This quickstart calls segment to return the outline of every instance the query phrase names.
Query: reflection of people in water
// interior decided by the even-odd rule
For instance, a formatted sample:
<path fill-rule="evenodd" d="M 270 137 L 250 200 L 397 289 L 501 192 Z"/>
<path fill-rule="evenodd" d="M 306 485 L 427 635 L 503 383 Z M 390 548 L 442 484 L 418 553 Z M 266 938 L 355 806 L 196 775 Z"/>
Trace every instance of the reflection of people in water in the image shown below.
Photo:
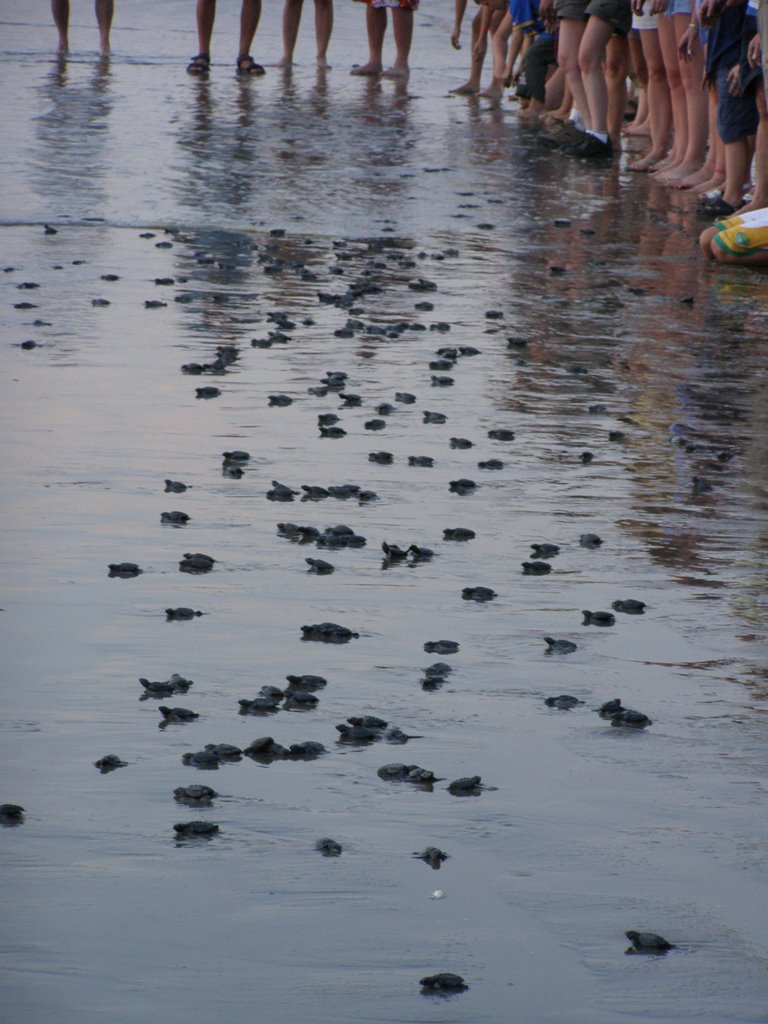
<path fill-rule="evenodd" d="M 317 49 L 317 67 L 327 67 L 327 50 L 333 26 L 333 0 L 315 0 L 315 25 Z M 304 0 L 286 0 L 283 15 L 283 35 L 284 53 L 279 63 L 280 66 L 287 67 L 293 63 L 293 55 L 298 33 Z"/>
<path fill-rule="evenodd" d="M 240 23 L 240 32 L 236 70 L 237 74 L 243 76 L 260 76 L 265 74 L 264 67 L 256 63 L 250 53 L 251 45 L 259 23 L 261 12 L 261 0 L 242 0 Z M 216 11 L 216 0 L 197 0 L 196 14 L 198 38 L 200 52 L 191 59 L 187 67 L 188 73 L 200 76 L 206 76 L 210 68 L 210 46 Z"/>
<path fill-rule="evenodd" d="M 95 0 L 95 9 L 100 39 L 100 52 L 102 56 L 107 56 L 110 51 L 110 32 L 114 10 L 114 0 Z M 63 55 L 69 51 L 69 27 L 70 5 L 69 0 L 51 0 L 53 18 L 59 35 L 58 52 Z"/>

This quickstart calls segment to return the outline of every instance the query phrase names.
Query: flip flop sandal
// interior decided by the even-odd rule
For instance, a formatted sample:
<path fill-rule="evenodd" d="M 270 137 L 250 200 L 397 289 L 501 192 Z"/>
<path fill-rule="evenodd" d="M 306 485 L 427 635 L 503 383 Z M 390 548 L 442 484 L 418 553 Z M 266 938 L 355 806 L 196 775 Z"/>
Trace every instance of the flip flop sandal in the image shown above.
<path fill-rule="evenodd" d="M 266 73 L 264 67 L 256 63 L 250 54 L 244 54 L 237 57 L 236 68 L 236 73 L 241 76 L 262 76 Z"/>
<path fill-rule="evenodd" d="M 191 58 L 186 70 L 189 74 L 199 76 L 204 76 L 208 74 L 210 69 L 210 55 L 207 53 L 201 53 Z"/>

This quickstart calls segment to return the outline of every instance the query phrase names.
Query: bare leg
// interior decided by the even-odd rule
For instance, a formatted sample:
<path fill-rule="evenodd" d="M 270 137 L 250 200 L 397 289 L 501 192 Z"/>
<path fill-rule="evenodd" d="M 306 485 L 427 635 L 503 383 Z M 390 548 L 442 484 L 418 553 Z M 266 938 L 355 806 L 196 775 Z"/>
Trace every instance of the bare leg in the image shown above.
<path fill-rule="evenodd" d="M 581 41 L 585 31 L 586 23 L 582 19 L 564 18 L 560 20 L 558 58 L 559 63 L 563 67 L 568 85 L 571 92 L 573 104 L 581 114 L 587 127 L 591 127 L 589 106 L 579 64 L 579 54 Z"/>
<path fill-rule="evenodd" d="M 60 54 L 68 52 L 69 47 L 68 32 L 70 9 L 69 0 L 52 0 L 51 4 L 53 17 L 59 36 L 57 49 Z"/>
<path fill-rule="evenodd" d="M 210 47 L 216 11 L 216 0 L 198 0 L 196 11 L 198 39 L 199 53 L 206 54 L 210 53 Z"/>
<path fill-rule="evenodd" d="M 385 8 L 375 8 L 366 6 L 366 24 L 369 48 L 369 63 L 352 68 L 351 74 L 364 76 L 381 74 L 383 66 L 382 61 L 383 44 L 387 26 L 387 14 Z"/>
<path fill-rule="evenodd" d="M 717 129 L 717 111 L 718 103 L 716 89 L 708 88 L 709 102 L 709 126 L 711 143 L 709 157 L 704 169 L 706 173 L 702 178 L 689 186 L 693 194 L 705 194 L 716 189 L 721 189 L 725 176 L 725 159 L 724 148 Z M 686 181 L 690 182 L 692 177 L 697 176 L 690 176 Z"/>
<path fill-rule="evenodd" d="M 317 49 L 317 65 L 323 67 L 328 67 L 327 52 L 332 32 L 334 15 L 333 6 L 333 0 L 315 0 L 315 25 Z"/>
<path fill-rule="evenodd" d="M 631 63 L 634 76 L 635 94 L 637 101 L 637 107 L 634 119 L 623 131 L 627 136 L 644 135 L 650 135 L 650 129 L 647 85 L 648 87 L 648 71 L 642 48 L 640 33 L 629 35 L 628 41 Z"/>
<path fill-rule="evenodd" d="M 755 185 L 752 199 L 740 212 L 746 212 L 768 206 L 768 113 L 765 94 L 758 86 L 755 93 L 760 117 L 756 136 L 755 155 Z"/>
<path fill-rule="evenodd" d="M 614 30 L 611 24 L 597 16 L 591 16 L 586 25 L 578 52 L 578 65 L 586 96 L 589 115 L 589 128 L 593 131 L 608 134 L 608 92 L 602 65 L 602 54 Z"/>
<path fill-rule="evenodd" d="M 668 172 L 681 163 L 688 144 L 687 110 L 685 93 L 680 75 L 680 64 L 677 53 L 677 47 L 673 19 L 662 13 L 658 19 L 658 36 L 665 67 L 670 95 L 674 135 L 672 149 L 656 179 L 665 183 Z"/>
<path fill-rule="evenodd" d="M 412 40 L 413 30 L 413 10 L 398 8 L 392 8 L 392 19 L 393 31 L 396 48 L 396 57 L 393 65 L 382 74 L 386 78 L 406 78 L 409 74 L 409 67 L 408 63 Z"/>
<path fill-rule="evenodd" d="M 95 9 L 100 39 L 100 55 L 107 56 L 110 52 L 110 33 L 114 10 L 114 0 L 95 0 Z"/>
<path fill-rule="evenodd" d="M 459 95 L 470 95 L 475 94 L 479 91 L 484 57 L 478 60 L 475 54 L 475 48 L 479 38 L 482 14 L 479 9 L 473 19 L 471 25 L 471 63 L 469 79 L 463 84 L 449 92 Z"/>
<path fill-rule="evenodd" d="M 668 182 L 676 186 L 689 176 L 699 171 L 705 162 L 708 137 L 708 103 L 707 96 L 701 86 L 704 69 L 704 58 L 702 46 L 697 36 L 690 45 L 690 58 L 686 61 L 679 61 L 680 74 L 685 96 L 687 126 L 688 132 L 687 145 L 680 163 L 668 177 Z M 673 18 L 676 42 L 679 42 L 686 30 L 690 19 L 688 15 L 675 14 Z"/>
<path fill-rule="evenodd" d="M 286 0 L 283 12 L 282 29 L 284 53 L 277 66 L 289 67 L 293 62 L 293 56 L 299 28 L 303 5 L 303 0 Z"/>
<path fill-rule="evenodd" d="M 238 56 L 250 54 L 251 46 L 259 23 L 261 12 L 261 0 L 242 0 Z"/>
<path fill-rule="evenodd" d="M 629 57 L 629 47 L 627 38 L 616 35 L 612 35 L 607 42 L 605 48 L 606 59 L 604 69 L 604 76 L 607 92 L 607 131 L 615 149 L 619 149 L 621 142 L 621 131 L 627 103 L 627 91 L 626 86 Z"/>
<path fill-rule="evenodd" d="M 662 54 L 657 29 L 640 30 L 641 43 L 648 71 L 648 83 L 647 87 L 650 113 L 651 146 L 641 159 L 629 165 L 629 169 L 637 171 L 649 171 L 664 158 L 668 148 L 671 129 L 671 104 L 665 66 Z"/>
<path fill-rule="evenodd" d="M 748 178 L 751 155 L 747 139 L 742 139 L 725 145 L 725 183 L 723 191 L 723 200 L 733 206 L 737 207 L 743 202 L 743 191 L 744 185 Z"/>

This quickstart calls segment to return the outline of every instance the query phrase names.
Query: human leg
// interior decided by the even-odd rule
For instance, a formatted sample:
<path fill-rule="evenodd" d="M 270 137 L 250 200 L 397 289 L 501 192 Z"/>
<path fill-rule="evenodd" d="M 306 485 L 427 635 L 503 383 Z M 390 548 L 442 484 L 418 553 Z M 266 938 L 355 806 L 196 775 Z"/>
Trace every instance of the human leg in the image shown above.
<path fill-rule="evenodd" d="M 69 0 L 52 0 L 51 5 L 54 22 L 57 29 L 59 38 L 57 48 L 59 53 L 65 53 L 69 50 L 68 32 L 70 9 Z"/>
<path fill-rule="evenodd" d="M 387 14 L 385 8 L 375 8 L 369 5 L 366 8 L 366 25 L 369 49 L 369 60 L 367 64 L 351 68 L 351 74 L 361 76 L 378 75 L 382 73 L 382 58 L 384 38 L 387 26 Z"/>
<path fill-rule="evenodd" d="M 578 53 L 578 64 L 586 96 L 589 118 L 589 131 L 608 137 L 608 94 L 605 76 L 603 72 L 602 57 L 607 44 L 613 33 L 613 26 L 598 16 L 590 16 L 581 40 Z"/>
<path fill-rule="evenodd" d="M 635 94 L 637 105 L 635 116 L 632 122 L 624 130 L 624 134 L 629 136 L 650 134 L 649 112 L 647 88 L 648 84 L 648 71 L 646 62 L 643 54 L 640 31 L 633 29 L 628 38 L 630 65 L 630 76 L 634 82 Z"/>
<path fill-rule="evenodd" d="M 627 38 L 613 33 L 606 43 L 605 52 L 604 77 L 607 93 L 607 131 L 615 149 L 620 146 L 622 125 L 627 103 L 627 90 L 626 86 L 629 62 L 629 43 Z"/>
<path fill-rule="evenodd" d="M 95 10 L 100 40 L 100 52 L 102 56 L 107 56 L 110 51 L 110 34 L 114 11 L 114 0 L 95 0 Z"/>
<path fill-rule="evenodd" d="M 240 23 L 240 32 L 238 50 L 238 56 L 244 56 L 250 54 L 251 46 L 259 23 L 261 12 L 261 0 L 242 0 Z"/>
<path fill-rule="evenodd" d="M 475 51 L 479 38 L 482 19 L 482 12 L 479 8 L 471 22 L 471 62 L 469 78 L 466 82 L 449 92 L 459 95 L 469 95 L 476 94 L 480 88 L 483 59 L 478 59 L 475 55 Z"/>
<path fill-rule="evenodd" d="M 671 102 L 666 72 L 657 29 L 640 30 L 640 37 L 648 73 L 648 91 L 651 146 L 641 159 L 629 165 L 631 170 L 640 171 L 648 171 L 664 158 L 669 144 L 671 128 Z"/>
<path fill-rule="evenodd" d="M 333 0 L 315 0 L 315 27 L 317 51 L 317 65 L 323 67 L 327 66 L 327 51 L 332 32 L 334 15 L 333 6 Z"/>
<path fill-rule="evenodd" d="M 586 22 L 581 19 L 566 17 L 561 19 L 559 31 L 558 60 L 560 65 L 563 69 L 572 98 L 572 104 L 582 116 L 587 127 L 591 127 L 589 107 L 579 64 L 579 56 L 580 46 L 586 27 Z"/>
<path fill-rule="evenodd" d="M 668 184 L 679 185 L 685 179 L 699 171 L 705 162 L 708 138 L 708 102 L 706 94 L 702 87 L 702 80 L 704 72 L 704 57 L 702 44 L 697 36 L 691 41 L 685 61 L 678 56 L 681 82 L 685 99 L 687 134 L 687 143 L 680 162 L 676 168 L 667 175 Z M 690 22 L 690 14 L 675 13 L 672 18 L 676 42 L 678 45 Z"/>
<path fill-rule="evenodd" d="M 211 41 L 216 11 L 216 0 L 197 0 L 196 13 L 199 52 L 202 56 L 210 54 Z"/>
<path fill-rule="evenodd" d="M 384 77 L 393 78 L 406 78 L 409 74 L 409 56 L 411 47 L 413 30 L 413 10 L 399 7 L 392 9 L 392 22 L 396 53 L 395 60 L 392 66 L 382 73 Z"/>
<path fill-rule="evenodd" d="M 760 88 L 758 83 L 755 95 L 759 117 L 759 121 L 756 136 L 754 163 L 754 170 L 755 176 L 753 196 L 749 203 L 744 206 L 740 212 L 745 212 L 768 207 L 768 107 L 764 90 Z"/>
<path fill-rule="evenodd" d="M 656 179 L 663 182 L 667 174 L 682 161 L 688 143 L 687 112 L 685 93 L 681 80 L 673 18 L 662 13 L 658 20 L 658 36 L 665 69 L 670 98 L 670 103 L 674 135 L 672 149 L 660 168 Z"/>
<path fill-rule="evenodd" d="M 283 49 L 283 55 L 279 62 L 279 66 L 287 67 L 293 63 L 293 56 L 299 28 L 303 6 L 303 0 L 285 0 L 282 23 Z"/>

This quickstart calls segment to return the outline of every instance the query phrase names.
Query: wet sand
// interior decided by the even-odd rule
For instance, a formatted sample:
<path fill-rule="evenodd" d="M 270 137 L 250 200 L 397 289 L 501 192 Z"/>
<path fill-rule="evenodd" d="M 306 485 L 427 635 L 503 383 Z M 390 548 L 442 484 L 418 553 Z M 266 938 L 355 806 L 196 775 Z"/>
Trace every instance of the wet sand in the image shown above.
<path fill-rule="evenodd" d="M 241 83 L 227 64 L 235 14 L 220 10 L 210 83 L 183 74 L 194 43 L 189 5 L 173 3 L 165 26 L 147 3 L 117 12 L 112 63 L 97 63 L 92 9 L 75 9 L 74 58 L 63 68 L 51 58 L 48 16 L 26 1 L 4 18 L 2 76 L 9 156 L 0 174 L 2 422 L 4 671 L 0 800 L 26 807 L 24 824 L 1 827 L 4 1021 L 209 1022 L 213 1013 L 233 1020 L 431 1022 L 754 1022 L 766 1020 L 766 464 L 766 277 L 703 266 L 692 242 L 699 227 L 690 197 L 669 194 L 623 168 L 584 167 L 543 149 L 509 109 L 447 97 L 469 58 L 448 48 L 450 12 L 423 5 L 408 88 L 348 78 L 351 53 L 364 59 L 361 10 L 338 12 L 329 73 L 314 72 L 309 7 L 293 72 Z M 181 761 L 210 742 L 245 746 L 265 734 L 284 744 L 316 740 L 328 749 L 317 761 L 242 761 L 204 772 Z M 328 678 L 314 710 L 240 716 L 237 701 L 303 672 Z M 368 713 L 417 736 L 403 746 L 337 744 L 336 724 Z M 353 527 L 367 545 L 331 551 L 277 536 L 277 523 Z M 268 501 L 273 480 L 293 488 L 359 483 L 379 500 Z M 615 696 L 654 720 L 643 732 L 613 728 L 592 710 Z M 582 609 L 603 610 L 627 596 L 647 602 L 647 611 L 604 628 L 582 625 Z M 657 931 L 678 947 L 664 957 L 624 956 L 627 929 Z M 399 761 L 432 769 L 440 780 L 429 789 L 380 779 L 378 768 Z M 418 979 L 442 970 L 463 974 L 469 991 L 446 998 L 421 996 Z M 187 694 L 143 701 L 139 677 L 166 680 L 175 671 L 195 681 Z M 330 620 L 361 634 L 346 645 L 302 641 L 300 626 Z M 212 362 L 218 345 L 237 345 L 240 358 L 222 374 L 184 375 L 181 364 Z M 363 405 L 346 409 L 337 393 L 312 394 L 329 371 L 343 371 Z M 381 542 L 433 548 L 430 561 L 384 565 Z M 534 541 L 560 545 L 548 576 L 522 575 Z M 265 11 L 255 58 L 279 55 L 279 11 Z M 208 809 L 177 804 L 174 787 L 205 783 L 221 794 Z M 173 825 L 198 818 L 220 825 L 211 840 L 176 841 Z M 449 781 L 478 773 L 489 788 L 470 798 L 450 795 Z M 184 552 L 206 552 L 217 560 L 210 574 L 180 573 Z M 200 718 L 160 729 L 159 704 L 192 708 Z M 443 346 L 477 348 L 446 371 L 428 367 Z M 424 668 L 439 659 L 455 669 L 440 688 L 423 689 Z M 223 451 L 251 453 L 240 480 L 222 473 Z M 437 872 L 411 854 L 431 844 L 451 855 Z M 346 436 L 319 437 L 317 415 L 334 412 Z M 576 653 L 547 656 L 545 635 L 576 642 Z M 167 622 L 164 609 L 184 605 L 205 613 L 191 621 Z M 108 563 L 138 562 L 136 578 L 108 578 Z M 325 835 L 343 844 L 341 857 L 325 858 L 313 847 Z M 365 429 L 381 402 L 395 405 L 382 431 Z M 101 775 L 92 762 L 116 752 L 127 766 Z M 457 655 L 425 653 L 425 642 L 456 639 Z M 585 702 L 565 712 L 543 702 L 564 692 Z M 497 591 L 488 604 L 461 599 L 473 585 Z M 296 325 L 265 349 L 281 311 Z M 332 562 L 333 575 L 308 574 L 307 556 Z M 446 527 L 476 531 L 468 543 L 443 540 Z M 174 509 L 192 517 L 184 527 L 160 523 Z M 461 477 L 478 482 L 473 494 L 450 492 Z M 164 493 L 166 477 L 189 485 L 183 494 Z M 352 308 L 319 299 L 351 292 Z M 423 411 L 443 412 L 445 424 L 424 424 Z M 590 531 L 604 540 L 595 550 L 578 543 Z M 409 455 L 434 458 L 433 468 L 408 465 Z M 509 442 L 487 437 L 498 427 L 515 431 Z M 392 452 L 391 466 L 369 461 L 376 451 Z"/>

